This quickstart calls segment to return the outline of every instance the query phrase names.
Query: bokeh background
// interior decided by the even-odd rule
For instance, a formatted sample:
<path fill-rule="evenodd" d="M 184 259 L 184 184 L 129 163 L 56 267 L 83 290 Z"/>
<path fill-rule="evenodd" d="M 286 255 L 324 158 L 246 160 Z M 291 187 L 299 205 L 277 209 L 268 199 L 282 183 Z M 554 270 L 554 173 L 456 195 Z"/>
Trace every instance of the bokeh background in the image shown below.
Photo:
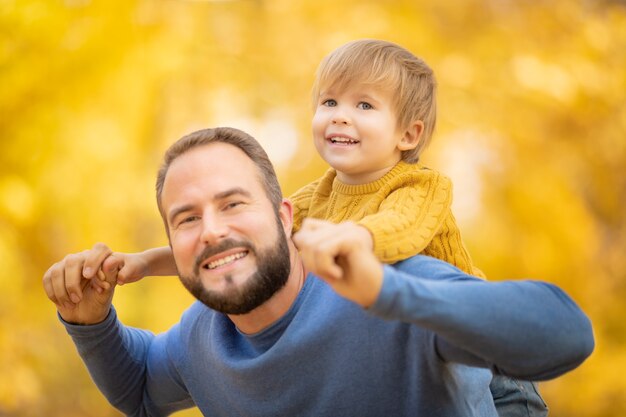
<path fill-rule="evenodd" d="M 155 174 L 165 147 L 187 132 L 209 126 L 228 125 L 247 130 L 263 143 L 275 164 L 287 196 L 326 169 L 310 142 L 310 89 L 317 64 L 331 49 L 356 38 L 382 38 L 400 43 L 431 64 L 439 80 L 439 122 L 432 146 L 425 152 L 424 162 L 447 173 L 455 183 L 454 210 L 476 264 L 492 279 L 535 277 L 564 287 L 593 319 L 597 341 L 596 351 L 582 367 L 558 379 L 539 385 L 554 417 L 619 417 L 626 415 L 626 221 L 626 3 L 622 1 L 566 1 L 458 0 L 454 1 L 292 0 L 186 1 L 177 0 L 1 0 L 0 15 L 0 416 L 119 416 L 95 388 L 41 288 L 44 270 L 68 253 L 84 250 L 100 240 L 123 252 L 167 244 L 152 192 Z M 124 322 L 161 332 L 174 323 L 191 300 L 175 278 L 161 276 L 117 289 L 115 304 Z M 200 416 L 192 409 L 176 415 Z"/>

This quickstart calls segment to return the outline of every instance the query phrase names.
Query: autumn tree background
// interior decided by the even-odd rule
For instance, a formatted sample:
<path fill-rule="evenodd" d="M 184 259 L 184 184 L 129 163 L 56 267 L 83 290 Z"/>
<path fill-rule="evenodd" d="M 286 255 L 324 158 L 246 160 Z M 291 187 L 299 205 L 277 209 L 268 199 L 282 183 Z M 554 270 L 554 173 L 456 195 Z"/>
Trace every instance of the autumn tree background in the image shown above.
<path fill-rule="evenodd" d="M 234 126 L 250 132 L 262 142 L 276 165 L 286 195 L 323 173 L 325 166 L 310 143 L 310 89 L 317 64 L 327 53 L 346 41 L 367 37 L 397 41 L 431 64 L 439 80 L 439 122 L 432 146 L 425 152 L 424 161 L 451 176 L 455 185 L 454 210 L 475 263 L 492 279 L 537 277 L 561 285 L 592 318 L 597 342 L 593 356 L 577 370 L 540 386 L 553 416 L 616 417 L 626 415 L 626 223 L 624 219 L 626 197 L 626 4 L 619 1 L 582 1 L 520 2 L 507 0 L 427 1 L 319 0 L 313 1 L 279 0 L 199 1 L 163 0 L 5 0 L 0 3 L 0 416 L 120 416 L 96 390 L 41 287 L 44 270 L 68 253 L 84 250 L 100 240 L 121 251 L 136 251 L 167 243 L 152 190 L 162 152 L 181 135 L 208 126 Z M 191 299 L 175 278 L 152 278 L 117 289 L 115 303 L 123 322 L 161 332 L 177 321 Z M 198 416 L 192 409 L 177 415 Z"/>

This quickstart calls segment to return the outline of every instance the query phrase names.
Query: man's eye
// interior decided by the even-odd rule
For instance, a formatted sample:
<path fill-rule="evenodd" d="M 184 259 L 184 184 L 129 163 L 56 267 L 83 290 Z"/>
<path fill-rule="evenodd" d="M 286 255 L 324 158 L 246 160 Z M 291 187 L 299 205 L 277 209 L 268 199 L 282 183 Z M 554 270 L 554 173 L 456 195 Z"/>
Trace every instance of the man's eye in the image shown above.
<path fill-rule="evenodd" d="M 335 107 L 337 104 L 336 100 L 332 99 L 330 99 L 323 101 L 322 105 L 329 107 Z"/>
<path fill-rule="evenodd" d="M 234 208 L 242 204 L 243 204 L 243 202 L 237 201 L 233 202 L 231 202 L 227 204 L 226 204 L 225 208 L 226 210 Z"/>
<path fill-rule="evenodd" d="M 188 216 L 184 218 L 179 222 L 179 225 L 192 222 L 200 218 L 197 216 Z"/>
<path fill-rule="evenodd" d="M 363 110 L 368 110 L 373 109 L 373 106 L 370 104 L 366 102 L 361 102 L 356 106 L 359 108 Z"/>

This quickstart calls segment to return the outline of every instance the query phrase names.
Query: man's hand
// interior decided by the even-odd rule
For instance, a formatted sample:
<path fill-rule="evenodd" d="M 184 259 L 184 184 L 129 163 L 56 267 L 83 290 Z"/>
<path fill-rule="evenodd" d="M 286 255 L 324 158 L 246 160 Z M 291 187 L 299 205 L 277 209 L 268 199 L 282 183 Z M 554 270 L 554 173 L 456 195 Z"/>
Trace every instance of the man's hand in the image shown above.
<path fill-rule="evenodd" d="M 60 315 L 67 322 L 77 324 L 95 324 L 104 320 L 109 312 L 116 283 L 116 277 L 121 264 L 121 258 L 110 257 L 112 252 L 106 245 L 98 243 L 90 250 L 66 256 L 63 260 L 51 266 L 43 276 L 43 287 L 49 299 L 56 305 Z"/>
<path fill-rule="evenodd" d="M 383 279 L 383 267 L 374 255 L 372 248 L 372 237 L 367 229 L 352 222 L 345 222 L 337 224 L 326 221 L 314 219 L 305 219 L 300 230 L 293 236 L 293 240 L 299 250 L 306 269 L 323 279 L 340 295 L 364 307 L 370 307 L 376 300 L 382 287 Z"/>

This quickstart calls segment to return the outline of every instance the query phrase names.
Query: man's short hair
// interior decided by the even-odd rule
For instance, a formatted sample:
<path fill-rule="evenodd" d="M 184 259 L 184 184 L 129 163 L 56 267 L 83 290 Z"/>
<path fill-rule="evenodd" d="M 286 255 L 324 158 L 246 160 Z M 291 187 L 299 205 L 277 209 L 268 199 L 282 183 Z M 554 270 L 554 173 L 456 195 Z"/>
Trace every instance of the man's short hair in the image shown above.
<path fill-rule="evenodd" d="M 227 127 L 218 127 L 199 130 L 184 136 L 169 147 L 164 156 L 162 164 L 158 172 L 156 184 L 156 194 L 158 207 L 162 217 L 166 218 L 162 205 L 161 197 L 166 176 L 172 162 L 177 158 L 187 152 L 198 147 L 216 143 L 223 143 L 232 145 L 243 151 L 257 166 L 259 173 L 259 180 L 263 186 L 275 212 L 278 213 L 282 200 L 282 191 L 272 164 L 262 146 L 250 135 L 240 130 Z"/>

